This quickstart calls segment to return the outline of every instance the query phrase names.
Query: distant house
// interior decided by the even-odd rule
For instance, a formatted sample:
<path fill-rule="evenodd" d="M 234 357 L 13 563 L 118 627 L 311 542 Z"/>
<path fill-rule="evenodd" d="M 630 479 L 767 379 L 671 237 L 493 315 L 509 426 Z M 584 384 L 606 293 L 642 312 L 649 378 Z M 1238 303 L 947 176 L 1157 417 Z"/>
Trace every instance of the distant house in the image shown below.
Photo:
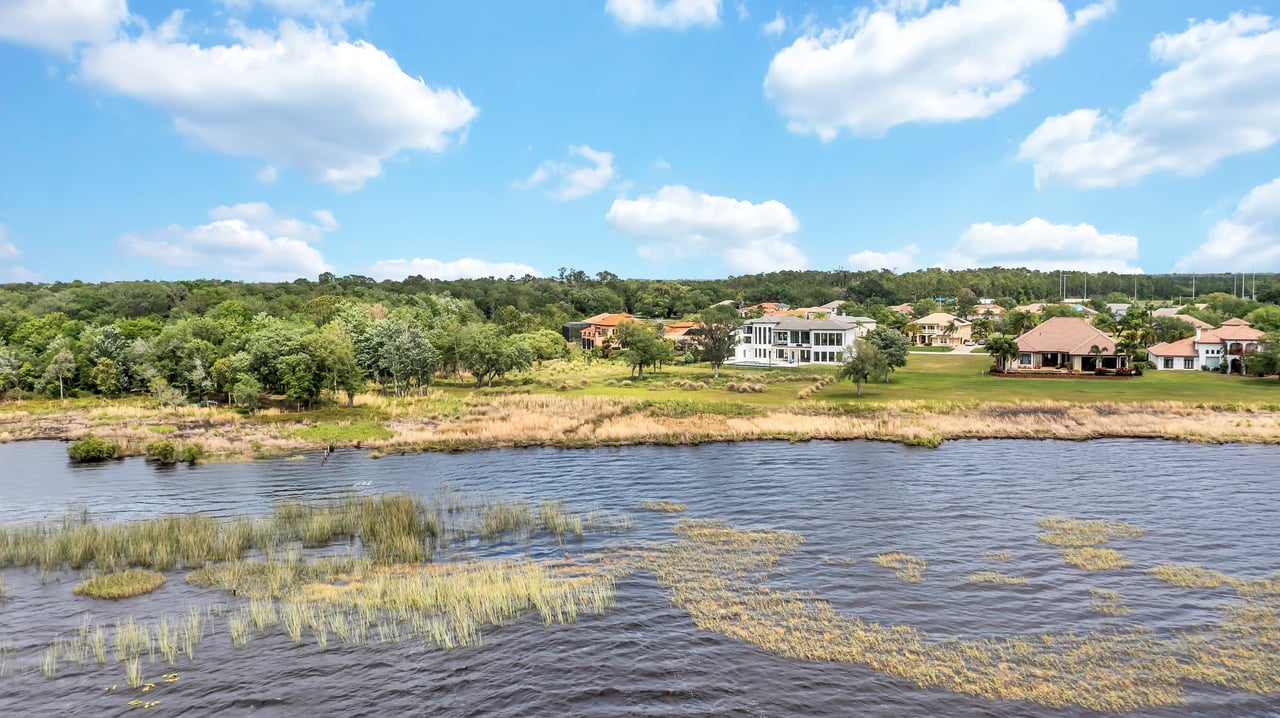
<path fill-rule="evenodd" d="M 754 313 L 758 312 L 762 314 L 767 314 L 771 312 L 776 312 L 785 311 L 790 308 L 788 304 L 776 302 L 764 302 L 741 308 L 739 312 L 742 317 L 746 317 Z"/>
<path fill-rule="evenodd" d="M 1106 306 L 1116 319 L 1122 318 L 1128 311 L 1132 304 L 1126 303 L 1106 303 Z"/>
<path fill-rule="evenodd" d="M 1080 303 L 1066 302 L 1068 303 L 1054 303 L 1057 304 L 1063 304 L 1073 310 L 1081 313 L 1087 318 L 1091 318 L 1097 315 L 1099 312 L 1090 307 Z M 1016 311 L 1027 312 L 1039 314 L 1043 314 L 1048 304 L 1042 303 L 1032 303 L 1034 304 L 1022 305 L 1015 308 Z"/>
<path fill-rule="evenodd" d="M 910 303 L 904 303 L 888 307 L 888 310 L 904 316 L 911 316 L 914 312 L 914 306 Z"/>
<path fill-rule="evenodd" d="M 1016 338 L 1019 354 L 1017 361 L 1011 368 L 1015 370 L 1035 370 L 1054 369 L 1077 372 L 1092 372 L 1100 368 L 1113 370 L 1128 367 L 1127 357 L 1119 351 L 1114 339 L 1091 325 L 1085 319 L 1074 317 L 1052 317 Z"/>
<path fill-rule="evenodd" d="M 954 346 L 971 339 L 972 323 L 949 313 L 936 312 L 909 323 L 906 328 L 913 344 L 929 346 L 937 345 L 944 346 Z"/>
<path fill-rule="evenodd" d="M 964 318 L 968 321 L 972 322 L 978 319 L 987 319 L 997 321 L 1001 319 L 1007 314 L 1007 310 L 999 304 L 992 302 L 990 303 L 982 303 L 975 306 L 971 313 L 967 314 Z"/>
<path fill-rule="evenodd" d="M 732 364 L 779 366 L 798 366 L 810 364 L 838 364 L 842 362 L 843 349 L 876 328 L 876 320 L 866 317 L 852 317 L 837 315 L 827 319 L 808 319 L 783 315 L 773 315 L 746 321 L 738 333 L 739 339 Z"/>
<path fill-rule="evenodd" d="M 1195 336 L 1174 342 L 1156 344 L 1148 349 L 1148 358 L 1159 370 L 1197 370 L 1203 368 L 1214 370 L 1219 369 L 1225 361 L 1232 373 L 1245 373 L 1244 357 L 1248 352 L 1259 348 L 1264 333 L 1252 327 L 1250 323 L 1242 319 L 1234 319 L 1226 321 L 1220 328 L 1208 330 L 1197 327 Z"/>
<path fill-rule="evenodd" d="M 699 325 L 697 322 L 685 321 L 677 321 L 664 324 L 662 327 L 662 337 L 672 341 L 681 347 L 686 347 L 694 342 L 694 337 L 688 333 Z"/>
<path fill-rule="evenodd" d="M 615 334 L 620 323 L 634 319 L 633 315 L 626 313 L 603 313 L 583 320 L 580 324 L 586 325 L 579 330 L 580 341 L 583 349 L 590 350 L 602 345 Z"/>

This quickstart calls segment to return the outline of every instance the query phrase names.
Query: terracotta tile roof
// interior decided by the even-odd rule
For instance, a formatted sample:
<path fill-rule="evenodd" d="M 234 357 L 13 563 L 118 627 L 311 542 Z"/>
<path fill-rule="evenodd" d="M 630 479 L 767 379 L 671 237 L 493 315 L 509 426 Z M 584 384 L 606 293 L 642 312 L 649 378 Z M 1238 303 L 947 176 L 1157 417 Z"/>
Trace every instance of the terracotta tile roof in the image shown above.
<path fill-rule="evenodd" d="M 1224 323 L 1222 327 L 1214 330 L 1214 333 L 1223 340 L 1230 341 L 1258 341 L 1264 336 L 1264 332 L 1244 325 Z"/>
<path fill-rule="evenodd" d="M 1175 318 L 1186 322 L 1197 328 L 1205 330 L 1210 330 L 1214 329 L 1213 325 L 1190 315 L 1171 315 Z"/>
<path fill-rule="evenodd" d="M 889 310 L 900 314 L 911 314 L 914 309 L 912 304 L 908 303 L 905 303 L 889 307 L 888 307 Z"/>
<path fill-rule="evenodd" d="M 1194 339 L 1195 342 L 1201 344 L 1220 344 L 1223 340 L 1215 331 L 1203 330 L 1199 333 L 1199 337 Z"/>
<path fill-rule="evenodd" d="M 936 312 L 916 320 L 913 323 L 919 326 L 930 325 L 935 325 L 944 326 L 954 321 L 957 327 L 964 326 L 970 323 L 968 321 L 951 314 L 942 312 Z"/>
<path fill-rule="evenodd" d="M 584 323 L 597 326 L 615 326 L 624 321 L 632 319 L 633 315 L 626 313 L 603 313 L 583 320 Z"/>
<path fill-rule="evenodd" d="M 1252 323 L 1240 318 L 1233 318 L 1227 320 L 1222 323 L 1222 327 L 1235 326 L 1251 327 Z"/>
<path fill-rule="evenodd" d="M 1191 357 L 1198 356 L 1199 352 L 1194 345 L 1196 340 L 1193 337 L 1172 342 L 1163 342 L 1152 346 L 1148 348 L 1148 352 L 1153 356 L 1168 357 Z"/>
<path fill-rule="evenodd" d="M 1080 355 L 1088 355 L 1092 346 L 1099 346 L 1104 354 L 1111 355 L 1116 354 L 1116 345 L 1114 339 L 1092 326 L 1084 319 L 1072 317 L 1052 317 L 1015 339 L 1021 352 L 1056 352 Z"/>

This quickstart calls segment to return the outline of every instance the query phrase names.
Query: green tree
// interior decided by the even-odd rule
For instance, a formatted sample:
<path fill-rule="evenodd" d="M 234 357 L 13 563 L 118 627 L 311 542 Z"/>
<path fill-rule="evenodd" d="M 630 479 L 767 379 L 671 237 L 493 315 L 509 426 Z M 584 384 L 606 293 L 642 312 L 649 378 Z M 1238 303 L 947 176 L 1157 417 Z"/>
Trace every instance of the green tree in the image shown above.
<path fill-rule="evenodd" d="M 114 396 L 120 392 L 122 385 L 122 379 L 120 367 L 113 359 L 103 356 L 97 360 L 90 372 L 90 379 L 98 392 L 107 396 Z"/>
<path fill-rule="evenodd" d="M 738 340 L 737 330 L 743 325 L 743 320 L 734 308 L 724 305 L 718 305 L 703 311 L 700 316 L 700 323 L 688 332 L 698 350 L 701 359 L 710 363 L 713 369 L 713 375 L 718 379 L 718 371 L 725 361 L 732 357 Z"/>
<path fill-rule="evenodd" d="M 1244 318 L 1252 324 L 1254 328 L 1267 333 L 1274 333 L 1280 330 L 1280 307 L 1273 305 L 1262 305 L 1247 314 Z"/>
<path fill-rule="evenodd" d="M 308 353 L 297 353 L 280 357 L 276 362 L 276 372 L 282 384 L 286 401 L 293 401 L 299 408 L 304 400 L 309 406 L 311 401 L 317 394 L 319 389 L 316 380 L 316 364 Z"/>
<path fill-rule="evenodd" d="M 940 309 L 938 302 L 930 298 L 926 298 L 918 301 L 913 305 L 913 317 L 917 319 L 939 311 Z"/>
<path fill-rule="evenodd" d="M 651 326 L 639 322 L 627 321 L 619 324 L 615 335 L 625 349 L 622 358 L 631 368 L 633 374 L 637 373 L 638 379 L 644 380 L 644 366 L 656 365 L 674 354 L 665 344 L 670 344 L 659 337 L 657 333 Z"/>
<path fill-rule="evenodd" d="M 1251 374 L 1259 376 L 1274 374 L 1280 375 L 1280 335 L 1273 333 L 1263 336 L 1260 349 L 1249 352 L 1245 359 L 1245 368 Z"/>
<path fill-rule="evenodd" d="M 65 343 L 53 353 L 42 376 L 44 381 L 49 382 L 56 380 L 59 388 L 59 399 L 65 399 L 64 384 L 66 379 L 74 374 L 76 367 L 75 355 L 66 347 Z"/>
<path fill-rule="evenodd" d="M 261 383 L 251 375 L 244 375 L 233 386 L 232 392 L 236 405 L 246 408 L 255 412 L 259 406 L 263 388 Z"/>
<path fill-rule="evenodd" d="M 530 368 L 533 360 L 533 352 L 527 345 L 520 341 L 501 335 L 497 328 L 491 325 L 472 325 L 462 339 L 459 348 L 459 359 L 462 366 L 476 378 L 476 388 L 486 385 L 492 386 L 493 380 L 502 376 L 511 371 Z"/>
<path fill-rule="evenodd" d="M 1019 355 L 1019 348 L 1014 338 L 1007 335 L 994 335 L 988 339 L 984 349 L 991 355 L 1001 371 L 1007 370 L 1010 362 Z"/>
<path fill-rule="evenodd" d="M 1013 336 L 1020 336 L 1036 326 L 1040 323 L 1040 316 L 1031 312 L 1014 310 L 1007 313 L 1004 323 L 1004 333 Z"/>
<path fill-rule="evenodd" d="M 1177 317 L 1157 316 L 1152 319 L 1152 326 L 1157 342 L 1172 342 L 1193 337 L 1195 333 L 1195 328 L 1191 323 Z"/>
<path fill-rule="evenodd" d="M 863 339 L 856 339 L 852 344 L 844 349 L 844 361 L 838 373 L 838 379 L 850 379 L 855 383 L 857 396 L 861 396 L 861 390 L 862 384 L 871 378 L 887 371 L 885 366 L 886 362 L 875 345 Z"/>
<path fill-rule="evenodd" d="M 150 394 L 160 408 L 175 408 L 182 405 L 186 402 L 186 392 L 180 388 L 171 386 L 167 380 L 160 375 L 151 379 L 148 386 Z"/>
<path fill-rule="evenodd" d="M 890 374 L 898 368 L 906 366 L 910 349 L 910 340 L 905 334 L 894 329 L 883 327 L 878 327 L 867 334 L 866 341 L 876 347 L 881 357 L 884 369 L 884 383 L 890 383 Z"/>

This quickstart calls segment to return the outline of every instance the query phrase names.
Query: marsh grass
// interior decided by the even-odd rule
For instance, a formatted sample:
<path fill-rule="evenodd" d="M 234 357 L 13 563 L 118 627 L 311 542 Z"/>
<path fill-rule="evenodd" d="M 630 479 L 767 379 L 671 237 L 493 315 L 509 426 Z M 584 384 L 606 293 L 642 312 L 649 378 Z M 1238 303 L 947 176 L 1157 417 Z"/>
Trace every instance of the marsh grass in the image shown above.
<path fill-rule="evenodd" d="M 1066 517 L 1048 517 L 1037 520 L 1037 525 L 1049 531 L 1036 535 L 1039 541 L 1055 546 L 1078 548 L 1101 545 L 1118 538 L 1135 538 L 1145 535 L 1145 531 L 1128 523 L 1099 520 L 1084 520 Z"/>
<path fill-rule="evenodd" d="M 910 554 L 899 552 L 890 552 L 877 555 L 873 562 L 880 566 L 895 569 L 895 576 L 904 581 L 914 583 L 920 581 L 927 564 L 925 560 Z"/>
<path fill-rule="evenodd" d="M 1042 634 L 994 639 L 951 638 L 937 641 L 909 625 L 884 626 L 834 611 L 830 604 L 804 591 L 773 588 L 768 582 L 784 558 L 797 552 L 802 539 L 788 531 L 743 530 L 723 522 L 678 522 L 675 542 L 643 545 L 614 551 L 607 560 L 618 572 L 649 571 L 699 628 L 752 644 L 786 658 L 856 663 L 911 681 L 921 688 L 938 688 L 994 700 L 1022 700 L 1055 707 L 1073 704 L 1093 711 L 1125 711 L 1184 703 L 1183 684 L 1200 682 L 1266 694 L 1280 692 L 1280 677 L 1274 662 L 1280 642 L 1280 582 L 1252 579 L 1243 603 L 1225 607 L 1221 623 L 1161 636 L 1141 627 L 1076 634 Z"/>
<path fill-rule="evenodd" d="M 1117 591 L 1106 589 L 1090 588 L 1091 606 L 1092 610 L 1102 615 L 1115 616 L 1128 615 L 1132 610 L 1124 603 L 1121 596 Z"/>
<path fill-rule="evenodd" d="M 665 513 L 678 513 L 686 511 L 688 507 L 685 504 L 666 500 L 659 500 L 655 501 L 645 501 L 637 506 L 637 510 Z"/>
<path fill-rule="evenodd" d="M 1015 585 L 1026 585 L 1029 581 L 1024 577 L 1017 577 L 993 571 L 980 571 L 969 574 L 965 580 L 970 583 L 985 583 Z"/>
<path fill-rule="evenodd" d="M 1080 547 L 1063 550 L 1063 557 L 1066 563 L 1077 568 L 1088 571 L 1114 570 L 1131 567 L 1132 563 L 1125 559 L 1121 553 L 1113 549 L 1090 547 Z"/>
<path fill-rule="evenodd" d="M 1010 551 L 1003 551 L 1001 552 L 988 552 L 980 555 L 980 559 L 991 561 L 1006 561 L 1011 559 L 1012 555 Z"/>
<path fill-rule="evenodd" d="M 155 571 L 136 569 L 114 573 L 101 574 L 82 581 L 73 588 L 73 594 L 103 599 L 122 599 L 149 593 L 158 589 L 166 582 L 165 576 Z"/>

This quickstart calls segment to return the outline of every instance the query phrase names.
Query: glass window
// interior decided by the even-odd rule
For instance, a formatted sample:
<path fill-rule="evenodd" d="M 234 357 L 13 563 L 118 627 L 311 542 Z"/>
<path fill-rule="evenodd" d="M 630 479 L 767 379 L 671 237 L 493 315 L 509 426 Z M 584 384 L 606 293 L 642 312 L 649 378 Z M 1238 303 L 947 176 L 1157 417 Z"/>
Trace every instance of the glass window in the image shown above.
<path fill-rule="evenodd" d="M 1168 369 L 1172 369 L 1174 365 L 1174 361 L 1172 357 L 1167 357 L 1163 359 L 1163 368 Z"/>
<path fill-rule="evenodd" d="M 1195 360 L 1192 358 L 1185 358 L 1184 361 L 1184 369 L 1195 369 Z"/>
<path fill-rule="evenodd" d="M 1032 362 L 1031 353 L 1022 353 L 1020 356 L 1020 364 L 1029 366 Z"/>

